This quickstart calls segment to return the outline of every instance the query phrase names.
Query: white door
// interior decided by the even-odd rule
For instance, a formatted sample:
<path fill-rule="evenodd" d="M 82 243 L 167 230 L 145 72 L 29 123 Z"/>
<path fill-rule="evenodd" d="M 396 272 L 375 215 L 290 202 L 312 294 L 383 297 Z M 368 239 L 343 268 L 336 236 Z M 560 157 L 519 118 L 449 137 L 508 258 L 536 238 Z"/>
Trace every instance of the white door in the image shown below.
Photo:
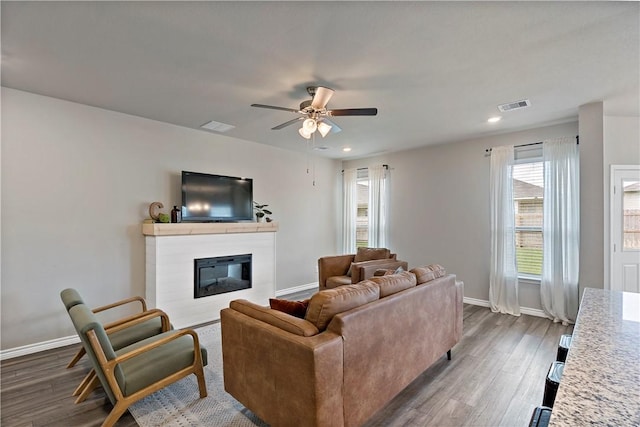
<path fill-rule="evenodd" d="M 635 165 L 629 166 L 615 166 L 611 166 L 611 218 L 611 290 L 640 293 L 640 166 Z"/>

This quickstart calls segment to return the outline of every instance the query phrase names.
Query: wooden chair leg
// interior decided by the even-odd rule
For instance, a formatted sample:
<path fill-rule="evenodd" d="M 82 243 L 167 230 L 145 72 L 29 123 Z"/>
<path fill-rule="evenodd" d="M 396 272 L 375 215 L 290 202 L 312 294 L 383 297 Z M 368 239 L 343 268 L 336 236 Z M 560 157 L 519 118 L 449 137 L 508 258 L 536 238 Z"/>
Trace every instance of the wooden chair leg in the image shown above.
<path fill-rule="evenodd" d="M 195 374 L 197 378 L 199 390 L 200 398 L 208 397 L 207 396 L 207 392 L 204 373 L 203 367 L 201 366 L 196 372 Z"/>
<path fill-rule="evenodd" d="M 67 366 L 67 370 L 68 369 L 72 367 L 87 353 L 82 345 L 76 354 Z"/>
<path fill-rule="evenodd" d="M 124 401 L 120 401 L 115 404 L 112 410 L 106 418 L 102 424 L 102 427 L 111 427 L 115 425 L 118 420 L 124 413 L 128 407 L 131 402 Z"/>
<path fill-rule="evenodd" d="M 86 375 L 82 381 L 75 390 L 72 395 L 72 396 L 76 396 L 80 395 L 83 390 L 90 382 L 96 374 L 95 375 L 95 370 L 91 369 L 91 371 Z"/>
<path fill-rule="evenodd" d="M 100 385 L 100 381 L 96 374 L 91 380 L 82 391 L 78 397 L 75 402 L 77 404 L 83 402 L 91 393 L 94 390 Z"/>

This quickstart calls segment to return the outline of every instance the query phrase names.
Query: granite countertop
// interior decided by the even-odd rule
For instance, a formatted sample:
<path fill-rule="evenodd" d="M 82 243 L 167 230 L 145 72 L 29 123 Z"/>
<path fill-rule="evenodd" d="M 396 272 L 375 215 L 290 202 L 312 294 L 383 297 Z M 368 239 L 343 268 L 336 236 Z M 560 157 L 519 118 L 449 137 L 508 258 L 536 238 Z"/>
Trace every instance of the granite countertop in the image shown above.
<path fill-rule="evenodd" d="M 586 425 L 617 426 L 640 426 L 640 294 L 585 288 L 568 355 L 554 405 L 549 426 L 581 426 Z"/>

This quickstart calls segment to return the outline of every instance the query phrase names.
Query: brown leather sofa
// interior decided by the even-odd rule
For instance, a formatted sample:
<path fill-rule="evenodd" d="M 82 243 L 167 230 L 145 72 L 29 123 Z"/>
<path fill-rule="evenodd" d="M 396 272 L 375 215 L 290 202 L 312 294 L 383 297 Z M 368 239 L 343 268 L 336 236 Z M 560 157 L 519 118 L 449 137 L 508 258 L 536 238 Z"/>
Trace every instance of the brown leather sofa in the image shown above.
<path fill-rule="evenodd" d="M 325 427 L 360 426 L 435 362 L 449 352 L 462 336 L 462 310 L 463 284 L 450 274 L 439 277 L 432 272 L 416 270 L 374 278 L 356 284 L 320 291 L 311 298 L 304 319 L 242 300 L 231 301 L 230 307 L 221 311 L 224 389 L 269 425 L 276 427 L 327 426 Z"/>
<path fill-rule="evenodd" d="M 320 290 L 333 288 L 349 284 L 354 284 L 373 277 L 376 270 L 383 269 L 390 269 L 395 270 L 400 266 L 404 271 L 408 270 L 408 263 L 405 261 L 397 260 L 396 255 L 385 248 L 387 253 L 385 258 L 360 261 L 356 261 L 358 254 L 351 254 L 332 256 L 326 256 L 318 259 L 319 286 Z M 359 248 L 359 253 L 361 249 L 373 249 L 371 248 Z"/>

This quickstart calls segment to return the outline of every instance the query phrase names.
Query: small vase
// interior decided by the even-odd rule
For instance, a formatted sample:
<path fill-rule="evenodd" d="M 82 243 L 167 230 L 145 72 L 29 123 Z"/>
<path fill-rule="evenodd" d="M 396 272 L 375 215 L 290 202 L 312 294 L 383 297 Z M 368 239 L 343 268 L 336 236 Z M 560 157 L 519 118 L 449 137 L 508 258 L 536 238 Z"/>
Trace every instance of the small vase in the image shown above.
<path fill-rule="evenodd" d="M 258 216 L 256 216 L 256 222 L 262 222 L 262 217 Z"/>

